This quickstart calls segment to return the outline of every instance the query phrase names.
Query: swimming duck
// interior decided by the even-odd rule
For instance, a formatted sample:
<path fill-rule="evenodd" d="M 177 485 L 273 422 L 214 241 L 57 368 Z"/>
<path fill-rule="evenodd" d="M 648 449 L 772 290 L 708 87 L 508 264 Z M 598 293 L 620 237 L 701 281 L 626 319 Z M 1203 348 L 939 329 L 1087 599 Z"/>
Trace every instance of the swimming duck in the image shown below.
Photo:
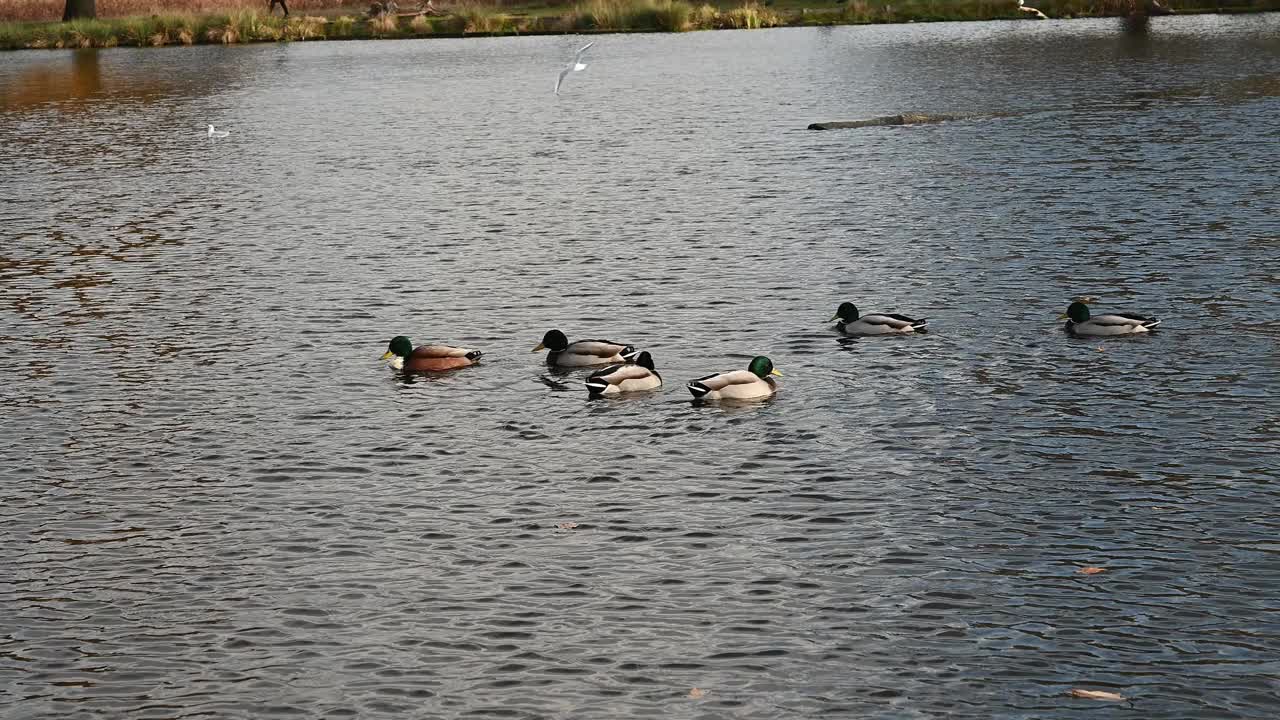
<path fill-rule="evenodd" d="M 777 392 L 776 382 L 769 376 L 782 376 L 780 372 L 774 368 L 770 358 L 758 356 L 751 360 L 747 369 L 709 375 L 689 382 L 687 386 L 695 399 L 715 400 L 726 399 L 749 399 L 767 397 Z"/>
<path fill-rule="evenodd" d="M 1064 330 L 1077 336 L 1107 336 L 1124 335 L 1149 332 L 1160 324 L 1160 320 L 1129 313 L 1115 313 L 1092 316 L 1087 305 L 1078 301 L 1070 303 L 1065 314 L 1059 317 L 1067 319 Z"/>
<path fill-rule="evenodd" d="M 536 352 L 546 349 L 551 350 L 547 359 L 548 364 L 570 367 L 575 367 L 628 362 L 638 353 L 633 346 L 605 340 L 582 340 L 570 343 L 562 331 L 553 329 L 544 334 L 542 341 L 530 352 Z"/>
<path fill-rule="evenodd" d="M 656 371 L 650 354 L 646 351 L 641 351 L 632 362 L 613 365 L 593 373 L 585 382 L 591 397 L 637 391 L 652 390 L 661 386 L 663 380 Z"/>
<path fill-rule="evenodd" d="M 839 306 L 836 314 L 830 321 L 838 321 L 837 330 L 849 335 L 872 335 L 912 333 L 919 329 L 926 329 L 927 319 L 916 319 L 896 314 L 869 314 L 861 317 L 857 308 L 853 303 L 845 302 Z"/>
<path fill-rule="evenodd" d="M 409 338 L 402 336 L 396 336 L 389 342 L 387 350 L 380 359 L 389 360 L 392 368 L 410 371 L 439 371 L 464 367 L 475 364 L 482 356 L 481 351 L 442 345 L 425 345 L 414 349 Z"/>

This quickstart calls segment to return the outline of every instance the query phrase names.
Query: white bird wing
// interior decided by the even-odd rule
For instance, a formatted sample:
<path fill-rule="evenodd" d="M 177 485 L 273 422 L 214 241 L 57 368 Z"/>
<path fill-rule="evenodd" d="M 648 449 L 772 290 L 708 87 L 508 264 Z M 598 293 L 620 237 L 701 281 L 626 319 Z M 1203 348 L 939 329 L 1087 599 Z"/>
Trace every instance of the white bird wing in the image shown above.
<path fill-rule="evenodd" d="M 584 70 L 587 66 L 586 64 L 579 62 L 582 54 L 594 44 L 593 40 L 578 50 L 575 54 L 574 60 L 568 64 L 568 66 L 561 71 L 558 76 L 555 87 L 555 94 L 559 95 L 559 90 L 564 79 L 569 73 Z"/>

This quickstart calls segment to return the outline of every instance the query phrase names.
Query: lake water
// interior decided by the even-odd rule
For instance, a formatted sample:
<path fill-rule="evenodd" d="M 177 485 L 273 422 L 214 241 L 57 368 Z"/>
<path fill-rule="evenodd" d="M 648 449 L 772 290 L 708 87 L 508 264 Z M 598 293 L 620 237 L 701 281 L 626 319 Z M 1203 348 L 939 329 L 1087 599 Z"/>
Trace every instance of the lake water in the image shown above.
<path fill-rule="evenodd" d="M 1280 212 L 1280 15 L 1156 18 L 1146 36 L 1124 35 L 1116 21 L 1004 22 L 596 37 L 584 71 L 551 88 L 581 38 L 555 37 L 14 53 L 0 56 L 0 557 L 0 714 L 5 717 L 1014 718 L 1263 718 L 1280 714 L 1280 418 Z M 588 402 L 580 373 L 551 373 L 531 349 L 547 329 L 632 342 L 651 351 L 667 387 L 645 397 Z M 724 407 L 690 402 L 687 379 L 744 366 L 753 354 L 768 354 L 785 375 L 772 401 Z M 483 364 L 441 377 L 400 377 L 377 360 L 394 334 L 483 349 Z M 1074 295 L 1164 319 L 1160 333 L 1134 339 L 1072 340 L 1057 318 Z M 931 319 L 928 335 L 874 340 L 843 339 L 825 321 L 843 301 Z M 806 124 L 907 111 L 1013 114 L 917 127 L 810 132 Z M 1120 692 L 1125 703 L 1069 698 L 1071 688 Z M 231 131 L 211 144 L 206 123 Z"/>

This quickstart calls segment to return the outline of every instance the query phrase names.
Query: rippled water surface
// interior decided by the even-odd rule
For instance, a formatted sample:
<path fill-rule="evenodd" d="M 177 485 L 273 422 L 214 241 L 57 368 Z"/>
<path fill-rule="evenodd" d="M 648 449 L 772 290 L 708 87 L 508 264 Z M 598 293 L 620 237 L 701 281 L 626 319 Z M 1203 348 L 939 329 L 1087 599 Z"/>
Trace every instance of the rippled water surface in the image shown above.
<path fill-rule="evenodd" d="M 1125 36 L 1112 21 L 924 25 L 597 37 L 587 68 L 553 96 L 554 76 L 582 39 L 557 37 L 18 53 L 0 57 L 0 558 L 0 714 L 9 717 L 683 717 L 1262 718 L 1280 714 L 1280 533 L 1279 298 L 1280 16 L 1160 18 L 1146 37 Z M 553 373 L 529 350 L 548 328 L 636 343 L 652 351 L 667 387 L 640 398 L 587 402 L 581 372 Z M 752 354 L 768 354 L 785 376 L 772 401 L 726 407 L 691 403 L 686 379 L 745 366 Z M 1161 332 L 1136 339 L 1071 340 L 1056 319 L 1074 295 L 1164 318 Z M 400 377 L 376 360 L 394 334 L 484 349 L 482 365 L 437 377 Z M 930 318 L 929 334 L 853 341 L 822 324 L 840 301 Z M 903 112 L 1011 113 L 937 125 L 812 133 L 807 123 Z M 1123 704 L 1069 698 L 1071 688 L 1121 692 Z M 232 133 L 211 144 L 207 122 Z"/>

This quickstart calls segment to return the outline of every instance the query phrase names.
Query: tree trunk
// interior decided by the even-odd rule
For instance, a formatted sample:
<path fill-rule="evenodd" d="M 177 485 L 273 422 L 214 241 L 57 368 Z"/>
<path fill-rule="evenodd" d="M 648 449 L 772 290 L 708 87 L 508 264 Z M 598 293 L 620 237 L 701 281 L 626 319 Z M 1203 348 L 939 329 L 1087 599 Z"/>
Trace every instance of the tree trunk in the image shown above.
<path fill-rule="evenodd" d="M 63 18 L 63 23 L 72 19 L 85 18 L 92 19 L 96 18 L 96 0 L 66 0 Z"/>

